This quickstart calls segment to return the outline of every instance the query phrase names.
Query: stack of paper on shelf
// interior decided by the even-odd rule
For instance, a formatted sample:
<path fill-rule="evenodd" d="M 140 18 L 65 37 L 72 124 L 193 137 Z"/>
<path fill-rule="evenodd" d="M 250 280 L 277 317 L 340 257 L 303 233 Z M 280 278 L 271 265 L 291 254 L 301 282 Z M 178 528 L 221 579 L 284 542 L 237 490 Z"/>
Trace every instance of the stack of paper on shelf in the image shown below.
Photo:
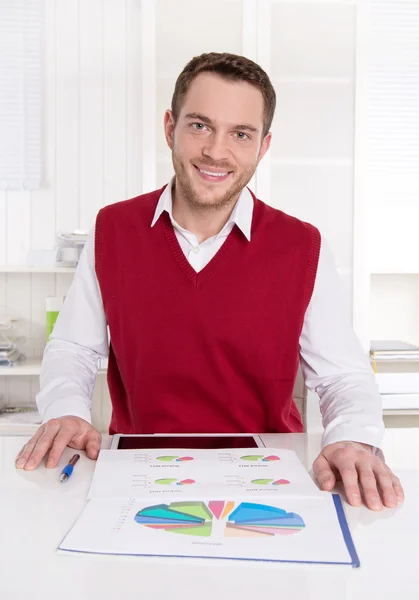
<path fill-rule="evenodd" d="M 59 266 L 75 267 L 78 263 L 83 248 L 88 238 L 88 232 L 81 230 L 74 230 L 73 232 L 65 233 L 60 233 L 57 237 L 57 245 L 56 264 Z"/>
<path fill-rule="evenodd" d="M 0 429 L 3 427 L 15 427 L 19 428 L 32 427 L 35 425 L 39 425 L 42 423 L 42 419 L 35 406 L 30 406 L 22 407 L 24 406 L 15 407 L 1 406 L 2 402 L 0 397 Z"/>
<path fill-rule="evenodd" d="M 15 343 L 17 339 L 16 320 L 9 317 L 3 314 L 0 314 L 0 368 L 7 367 L 11 367 L 18 363 L 18 361 L 25 359 Z"/>
<path fill-rule="evenodd" d="M 371 358 L 377 362 L 386 361 L 395 361 L 393 362 L 403 361 L 410 362 L 415 361 L 419 361 L 419 346 L 414 345 L 409 343 L 397 340 L 372 340 L 370 351 Z"/>

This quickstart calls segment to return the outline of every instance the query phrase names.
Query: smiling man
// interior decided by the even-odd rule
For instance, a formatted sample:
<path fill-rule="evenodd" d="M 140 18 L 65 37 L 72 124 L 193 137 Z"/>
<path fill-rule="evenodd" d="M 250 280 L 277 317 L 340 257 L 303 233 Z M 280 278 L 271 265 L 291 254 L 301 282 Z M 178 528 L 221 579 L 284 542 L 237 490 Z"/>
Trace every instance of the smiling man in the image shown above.
<path fill-rule="evenodd" d="M 108 382 L 113 405 L 110 433 L 194 433 L 302 432 L 302 422 L 292 396 L 299 362 L 308 387 L 318 392 L 325 430 L 321 452 L 313 467 L 321 488 L 331 490 L 340 476 L 350 503 L 359 506 L 362 494 L 369 508 L 394 507 L 404 497 L 400 483 L 378 454 L 383 432 L 380 398 L 371 368 L 348 322 L 339 289 L 339 280 L 328 245 L 316 228 L 263 203 L 246 187 L 271 143 L 270 129 L 275 109 L 275 93 L 267 74 L 255 63 L 238 55 L 210 53 L 195 58 L 188 63 L 176 82 L 171 108 L 164 116 L 165 137 L 172 152 L 175 178 L 163 189 L 103 208 L 81 258 L 72 285 L 44 355 L 38 404 L 44 423 L 17 456 L 17 468 L 34 469 L 49 451 L 46 467 L 55 467 L 65 447 L 85 449 L 91 458 L 97 458 L 102 436 L 90 423 L 91 398 L 99 356 L 109 356 Z M 107 326 L 112 340 L 108 348 Z"/>

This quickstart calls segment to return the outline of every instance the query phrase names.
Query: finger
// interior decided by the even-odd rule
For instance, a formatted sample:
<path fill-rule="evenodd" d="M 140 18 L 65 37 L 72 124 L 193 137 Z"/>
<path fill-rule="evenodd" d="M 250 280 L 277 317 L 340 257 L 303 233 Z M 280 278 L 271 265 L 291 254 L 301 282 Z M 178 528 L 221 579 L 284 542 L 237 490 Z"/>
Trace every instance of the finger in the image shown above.
<path fill-rule="evenodd" d="M 398 477 L 395 475 L 387 464 L 381 461 L 381 465 L 384 470 L 390 475 L 392 482 L 393 487 L 397 500 L 401 502 L 404 501 L 405 497 L 403 488 Z"/>
<path fill-rule="evenodd" d="M 377 483 L 376 476 L 374 472 L 370 466 L 359 466 L 359 477 L 363 492 L 365 504 L 372 510 L 380 511 L 383 507 L 377 487 Z"/>
<path fill-rule="evenodd" d="M 391 508 L 397 508 L 397 500 L 394 488 L 393 487 L 393 480 L 391 475 L 386 469 L 382 468 L 375 468 L 374 471 L 376 480 L 378 485 L 378 489 L 380 493 L 382 502 L 386 507 Z"/>
<path fill-rule="evenodd" d="M 101 433 L 94 431 L 88 435 L 86 443 L 86 450 L 87 456 L 91 459 L 96 460 L 98 456 L 101 446 Z"/>
<path fill-rule="evenodd" d="M 24 468 L 27 470 L 32 470 L 37 468 L 42 460 L 45 456 L 48 451 L 51 447 L 56 436 L 60 428 L 60 423 L 52 423 L 47 426 L 44 431 L 37 441 L 35 445 L 32 450 L 31 454 Z"/>
<path fill-rule="evenodd" d="M 329 491 L 333 489 L 336 483 L 336 478 L 331 468 L 329 463 L 326 458 L 322 455 L 320 455 L 313 464 L 313 471 L 315 475 L 319 485 L 321 489 L 325 491 Z"/>
<path fill-rule="evenodd" d="M 18 462 L 19 458 L 23 452 L 25 448 L 26 445 L 24 445 L 20 450 L 16 456 L 15 461 L 16 464 Z"/>
<path fill-rule="evenodd" d="M 381 495 L 385 506 L 389 508 L 396 508 L 398 502 L 403 502 L 404 498 L 404 491 L 399 479 L 385 463 L 379 470 L 375 469 Z"/>
<path fill-rule="evenodd" d="M 358 506 L 362 503 L 361 496 L 358 480 L 358 473 L 353 460 L 351 459 L 346 459 L 344 460 L 338 460 L 335 465 L 339 472 L 342 479 L 347 500 L 352 506 Z"/>
<path fill-rule="evenodd" d="M 16 458 L 15 465 L 17 469 L 23 468 L 26 464 L 26 463 L 29 458 L 36 443 L 39 438 L 43 433 L 45 427 L 43 424 L 37 431 L 34 435 L 23 447 Z"/>
<path fill-rule="evenodd" d="M 404 501 L 405 497 L 403 488 L 400 482 L 399 478 L 392 473 L 391 475 L 393 483 L 393 488 L 395 492 L 398 501 Z"/>
<path fill-rule="evenodd" d="M 53 440 L 49 454 L 48 459 L 45 466 L 48 468 L 54 468 L 58 463 L 62 455 L 64 450 L 67 446 L 73 437 L 75 433 L 71 430 L 61 428 Z"/>

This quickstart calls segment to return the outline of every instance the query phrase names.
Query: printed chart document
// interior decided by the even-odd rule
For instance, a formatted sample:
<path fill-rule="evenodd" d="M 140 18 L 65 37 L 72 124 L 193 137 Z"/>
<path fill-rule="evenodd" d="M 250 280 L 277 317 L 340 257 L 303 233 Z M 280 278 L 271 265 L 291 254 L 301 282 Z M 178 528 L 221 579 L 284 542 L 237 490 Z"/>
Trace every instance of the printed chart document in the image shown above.
<path fill-rule="evenodd" d="M 232 449 L 222 450 L 101 450 L 89 494 L 89 501 L 81 516 L 60 545 L 59 551 L 112 554 L 196 557 L 359 565 L 339 495 L 319 491 L 293 450 L 259 449 L 249 450 Z"/>
<path fill-rule="evenodd" d="M 263 453 L 259 449 L 247 450 L 233 449 L 169 451 L 165 450 L 102 450 L 98 460 L 88 498 L 144 498 L 163 499 L 168 495 L 175 497 L 195 499 L 210 495 L 243 498 L 250 496 L 278 497 L 295 496 L 320 496 L 321 493 L 299 460 L 294 451 L 270 449 L 263 448 Z"/>

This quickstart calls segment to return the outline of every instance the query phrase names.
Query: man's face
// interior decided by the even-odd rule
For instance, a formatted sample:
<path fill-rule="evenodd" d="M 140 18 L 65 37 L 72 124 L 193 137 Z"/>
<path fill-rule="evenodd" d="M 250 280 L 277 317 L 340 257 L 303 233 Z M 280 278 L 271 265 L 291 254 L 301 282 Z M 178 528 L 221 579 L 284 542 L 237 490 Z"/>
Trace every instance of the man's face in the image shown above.
<path fill-rule="evenodd" d="M 271 134 L 262 139 L 264 101 L 261 92 L 255 87 L 245 82 L 230 82 L 213 73 L 201 73 L 194 80 L 189 89 L 175 126 L 171 111 L 165 113 L 165 131 L 168 144 L 171 149 L 177 187 L 189 204 L 200 209 L 219 209 L 229 205 L 236 200 L 253 175 L 258 163 L 269 147 Z"/>

